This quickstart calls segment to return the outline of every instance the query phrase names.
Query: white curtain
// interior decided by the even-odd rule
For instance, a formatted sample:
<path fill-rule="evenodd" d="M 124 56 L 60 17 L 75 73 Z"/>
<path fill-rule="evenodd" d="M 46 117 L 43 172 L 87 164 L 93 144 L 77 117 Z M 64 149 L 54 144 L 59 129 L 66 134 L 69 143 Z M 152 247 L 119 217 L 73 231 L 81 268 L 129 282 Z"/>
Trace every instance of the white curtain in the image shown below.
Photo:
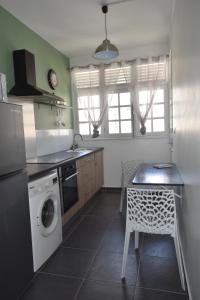
<path fill-rule="evenodd" d="M 107 112 L 108 105 L 107 94 L 109 93 L 113 95 L 115 91 L 116 85 L 118 81 L 118 77 L 120 76 L 120 68 L 118 67 L 118 63 L 108 64 L 107 71 L 112 70 L 114 67 L 117 71 L 116 75 L 112 79 L 112 84 L 106 87 L 104 68 L 105 70 L 105 65 L 95 66 L 91 65 L 86 68 L 72 68 L 72 80 L 74 96 L 76 97 L 79 106 L 80 106 L 81 96 L 87 94 L 88 102 L 86 101 L 81 104 L 85 109 L 85 113 L 87 114 L 86 119 L 88 118 L 93 127 L 93 132 L 92 137 L 96 139 L 99 135 L 99 129 L 102 123 Z M 95 93 L 99 95 L 99 105 L 94 103 L 95 102 L 94 97 Z M 77 76 L 77 74 L 82 74 L 82 76 Z M 112 101 L 112 97 L 108 100 Z"/>
<path fill-rule="evenodd" d="M 83 108 L 83 112 L 85 113 L 85 120 L 88 120 L 92 124 L 93 128 L 93 137 L 97 137 L 99 134 L 99 130 L 98 130 L 102 123 L 106 110 L 106 106 L 102 100 L 102 95 L 100 91 L 100 67 L 96 67 L 92 65 L 88 67 L 77 67 L 72 69 L 72 81 L 74 97 L 77 99 L 77 106 Z M 96 98 L 96 104 L 95 101 L 95 95 L 99 95 Z"/>
<path fill-rule="evenodd" d="M 138 59 L 131 62 L 131 67 L 132 71 L 131 82 L 127 76 L 126 72 L 123 73 L 126 79 L 127 85 L 131 95 L 133 110 L 137 117 L 139 121 L 140 125 L 140 133 L 144 136 L 146 133 L 146 128 L 145 124 L 150 111 L 152 107 L 157 90 L 160 87 L 164 84 L 166 84 L 167 74 L 167 70 L 166 66 L 168 56 L 160 56 L 156 57 L 152 57 L 144 59 Z M 142 98 L 139 97 L 142 92 Z"/>

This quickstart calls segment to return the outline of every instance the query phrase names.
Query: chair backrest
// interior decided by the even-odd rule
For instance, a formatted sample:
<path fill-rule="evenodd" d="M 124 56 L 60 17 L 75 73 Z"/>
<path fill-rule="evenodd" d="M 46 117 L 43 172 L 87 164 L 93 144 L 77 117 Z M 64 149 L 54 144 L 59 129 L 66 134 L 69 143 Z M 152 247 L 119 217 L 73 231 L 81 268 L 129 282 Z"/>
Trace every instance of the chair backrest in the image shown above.
<path fill-rule="evenodd" d="M 134 174 L 135 174 L 138 167 L 144 161 L 140 160 L 132 160 L 130 161 L 122 161 L 121 164 L 122 173 L 123 183 L 125 186 L 129 184 L 133 178 Z"/>
<path fill-rule="evenodd" d="M 173 236 L 175 235 L 176 209 L 175 211 L 175 199 L 173 190 L 147 189 L 127 188 L 127 228 L 130 232 L 134 231 L 150 233 L 161 234 L 169 234 Z"/>

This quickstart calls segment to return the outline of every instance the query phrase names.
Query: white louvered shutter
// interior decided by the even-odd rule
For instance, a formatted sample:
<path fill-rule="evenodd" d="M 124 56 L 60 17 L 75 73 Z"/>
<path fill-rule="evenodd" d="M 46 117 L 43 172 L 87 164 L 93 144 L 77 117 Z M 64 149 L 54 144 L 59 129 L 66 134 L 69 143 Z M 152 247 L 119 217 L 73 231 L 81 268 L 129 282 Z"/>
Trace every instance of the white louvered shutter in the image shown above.
<path fill-rule="evenodd" d="M 131 66 L 127 66 L 123 67 L 117 66 L 119 67 L 111 67 L 105 68 L 105 82 L 106 86 L 118 84 L 123 84 L 130 83 L 131 79 Z"/>
<path fill-rule="evenodd" d="M 87 68 L 87 69 L 80 70 L 75 72 L 74 75 L 75 80 L 77 89 L 90 88 L 98 87 L 99 85 L 99 70 L 97 69 L 91 69 L 91 70 Z"/>
<path fill-rule="evenodd" d="M 167 67 L 166 62 L 161 62 L 157 63 L 153 63 L 141 64 L 137 66 L 137 79 L 138 83 L 140 82 L 157 81 L 165 81 L 167 78 Z"/>

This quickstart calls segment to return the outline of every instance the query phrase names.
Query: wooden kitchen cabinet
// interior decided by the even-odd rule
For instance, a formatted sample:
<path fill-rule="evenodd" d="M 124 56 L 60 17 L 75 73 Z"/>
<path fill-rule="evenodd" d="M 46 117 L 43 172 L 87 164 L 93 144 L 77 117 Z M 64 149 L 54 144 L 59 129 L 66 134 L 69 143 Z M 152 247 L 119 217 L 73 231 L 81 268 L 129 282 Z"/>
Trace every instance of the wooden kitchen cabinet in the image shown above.
<path fill-rule="evenodd" d="M 99 151 L 94 154 L 95 166 L 95 192 L 99 190 L 102 187 L 104 179 L 103 160 L 103 151 Z"/>
<path fill-rule="evenodd" d="M 99 151 L 94 153 L 93 153 L 77 160 L 77 168 L 79 172 L 78 177 L 79 201 L 79 203 L 80 207 L 84 206 L 91 197 L 100 189 L 103 184 L 103 151 Z"/>

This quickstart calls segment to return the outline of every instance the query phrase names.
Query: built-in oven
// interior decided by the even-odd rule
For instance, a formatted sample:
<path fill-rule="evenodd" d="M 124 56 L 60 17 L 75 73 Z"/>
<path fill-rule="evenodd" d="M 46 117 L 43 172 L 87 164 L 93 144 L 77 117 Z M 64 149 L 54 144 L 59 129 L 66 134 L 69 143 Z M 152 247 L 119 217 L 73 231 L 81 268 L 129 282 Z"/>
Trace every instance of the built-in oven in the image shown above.
<path fill-rule="evenodd" d="M 62 214 L 64 214 L 79 200 L 78 193 L 78 182 L 77 178 L 78 172 L 76 168 L 76 162 L 73 160 L 68 162 L 59 168 L 60 191 L 61 193 L 61 202 Z"/>

